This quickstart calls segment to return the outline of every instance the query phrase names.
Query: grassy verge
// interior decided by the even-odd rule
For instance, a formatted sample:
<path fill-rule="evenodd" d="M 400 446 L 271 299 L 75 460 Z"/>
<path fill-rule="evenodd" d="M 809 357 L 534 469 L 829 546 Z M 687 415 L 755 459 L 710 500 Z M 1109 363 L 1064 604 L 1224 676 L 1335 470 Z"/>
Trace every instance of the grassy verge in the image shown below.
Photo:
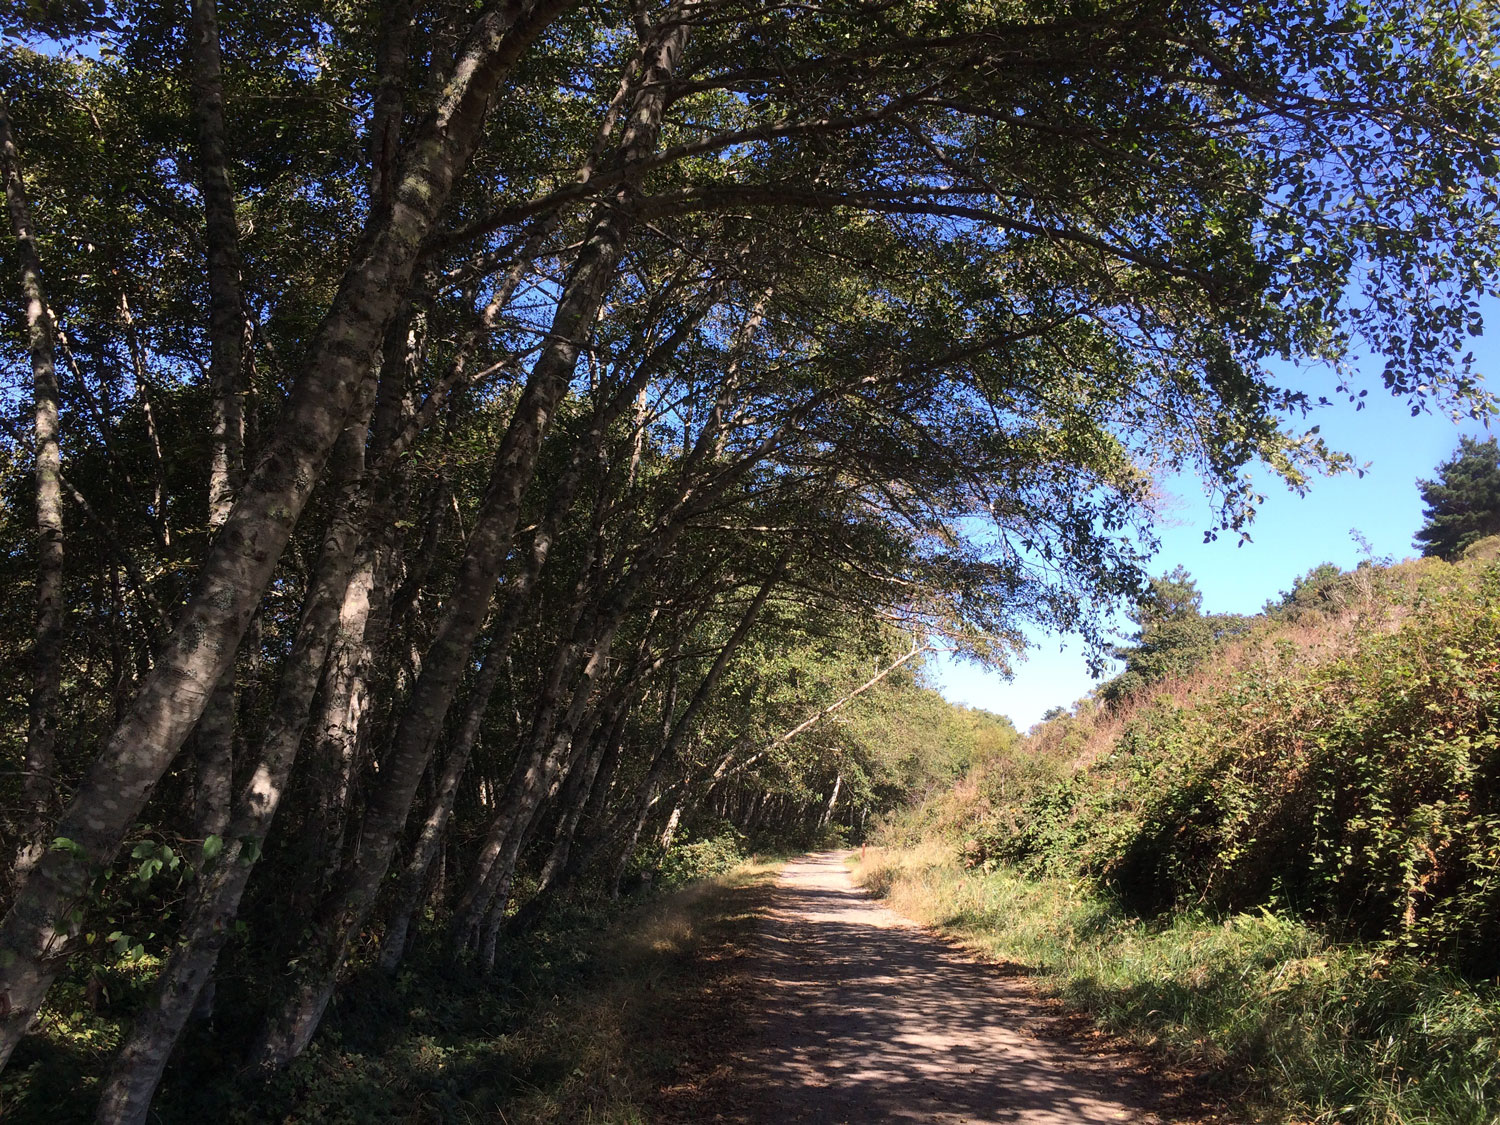
<path fill-rule="evenodd" d="M 907 850 L 872 850 L 856 877 L 906 915 L 936 926 L 988 956 L 1030 968 L 1044 988 L 1091 1015 L 1107 1030 L 1253 1089 L 1265 1119 L 1376 1125 L 1496 1125 L 1500 1120 L 1500 987 L 1474 984 L 1375 947 L 1337 945 L 1299 923 L 1267 913 L 1213 920 L 1184 914 L 1156 924 L 1126 917 L 1106 902 L 1060 880 L 1032 881 L 1007 870 L 965 871 L 950 849 L 933 845 Z"/>
<path fill-rule="evenodd" d="M 170 1125 L 216 1120 L 238 1125 L 280 1121 L 300 1125 L 356 1125 L 403 1122 L 591 1123 L 629 1125 L 654 1119 L 648 1106 L 695 1049 L 675 1017 L 703 984 L 702 959 L 750 928 L 758 887 L 768 884 L 779 864 L 754 862 L 642 902 L 583 910 L 553 919 L 502 956 L 505 972 L 483 978 L 436 963 L 414 963 L 392 980 L 373 973 L 344 992 L 311 1048 L 269 1085 L 238 1078 L 202 1044 L 188 1044 L 157 1100 L 154 1120 Z M 88 1120 L 110 1051 L 99 1049 L 94 1066 L 78 1065 L 67 1088 L 45 1078 L 48 1061 L 8 1085 L 3 1112 L 8 1123 Z M 119 1027 L 99 1030 L 104 1039 L 118 1039 Z M 60 1025 L 46 1034 L 71 1034 Z"/>

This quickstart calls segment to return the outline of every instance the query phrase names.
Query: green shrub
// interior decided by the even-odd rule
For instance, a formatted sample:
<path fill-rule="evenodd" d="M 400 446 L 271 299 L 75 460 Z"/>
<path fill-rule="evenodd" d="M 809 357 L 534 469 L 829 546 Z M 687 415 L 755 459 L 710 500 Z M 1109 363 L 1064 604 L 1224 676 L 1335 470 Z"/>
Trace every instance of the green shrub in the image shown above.
<path fill-rule="evenodd" d="M 1331 633 L 1326 621 L 1267 622 L 1186 690 L 1135 700 L 1108 731 L 1096 712 L 1059 717 L 1031 736 L 1030 745 L 1046 756 L 1072 755 L 1077 767 L 1048 782 L 1042 773 L 1006 792 L 972 778 L 969 787 L 992 795 L 975 806 L 959 837 L 969 866 L 1009 863 L 1030 876 L 1085 876 L 1132 912 L 1150 916 L 1189 906 L 1225 915 L 1273 906 L 1348 936 L 1388 942 L 1406 954 L 1483 978 L 1500 972 L 1500 570 L 1478 565 L 1459 568 L 1431 562 L 1411 568 L 1365 568 L 1351 576 L 1313 572 L 1288 599 L 1295 605 L 1308 588 L 1363 590 L 1361 615 Z"/>
<path fill-rule="evenodd" d="M 660 859 L 657 869 L 657 878 L 663 886 L 675 886 L 697 879 L 723 874 L 744 863 L 749 855 L 745 836 L 731 825 L 725 822 L 699 829 L 699 838 L 681 840 L 673 844 Z"/>

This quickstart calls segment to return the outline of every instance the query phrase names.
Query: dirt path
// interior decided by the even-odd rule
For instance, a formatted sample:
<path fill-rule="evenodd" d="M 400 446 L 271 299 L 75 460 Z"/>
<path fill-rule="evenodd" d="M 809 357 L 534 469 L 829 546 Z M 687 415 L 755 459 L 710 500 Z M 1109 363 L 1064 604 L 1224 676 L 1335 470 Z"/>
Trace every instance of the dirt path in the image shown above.
<path fill-rule="evenodd" d="M 822 853 L 793 861 L 784 871 L 752 954 L 750 990 L 758 1010 L 736 1037 L 743 1045 L 722 1063 L 713 1111 L 695 1119 L 766 1125 L 797 1122 L 833 1125 L 897 1122 L 1051 1125 L 1154 1121 L 1152 1085 L 1131 1059 L 1087 1050 L 1057 1034 L 1056 1017 L 1021 984 L 974 960 L 855 889 L 839 853 Z"/>

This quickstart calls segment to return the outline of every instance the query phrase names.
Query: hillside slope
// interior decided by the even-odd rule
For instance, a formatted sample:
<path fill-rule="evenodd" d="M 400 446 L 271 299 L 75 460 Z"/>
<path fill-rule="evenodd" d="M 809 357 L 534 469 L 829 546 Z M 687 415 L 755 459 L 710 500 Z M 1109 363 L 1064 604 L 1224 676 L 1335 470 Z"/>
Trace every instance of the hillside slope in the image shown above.
<path fill-rule="evenodd" d="M 1457 565 L 1431 560 L 1345 572 L 1320 567 L 1259 616 L 1197 630 L 1181 662 L 1155 661 L 1163 674 L 1120 691 L 1118 682 L 1035 728 L 1016 751 L 982 759 L 951 789 L 886 822 L 881 838 L 893 848 L 865 869 L 865 879 L 923 918 L 951 926 L 1001 956 L 1038 967 L 1065 996 L 1092 1009 L 1108 1025 L 1250 1082 L 1277 1115 L 1360 1122 L 1493 1122 L 1500 1114 L 1500 780 L 1500 577 L 1489 541 Z"/>

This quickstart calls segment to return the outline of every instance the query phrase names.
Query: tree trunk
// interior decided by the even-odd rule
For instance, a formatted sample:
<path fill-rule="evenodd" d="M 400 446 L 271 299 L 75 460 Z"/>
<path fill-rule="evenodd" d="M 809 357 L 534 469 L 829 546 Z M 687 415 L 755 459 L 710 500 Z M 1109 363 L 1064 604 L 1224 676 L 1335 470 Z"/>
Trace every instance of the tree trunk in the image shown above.
<path fill-rule="evenodd" d="M 578 824 L 597 826 L 587 839 L 587 846 L 578 849 L 573 842 L 578 834 L 576 828 L 568 840 L 565 853 L 560 857 L 560 872 L 546 883 L 548 893 L 555 896 L 572 885 L 591 865 L 609 838 L 609 831 L 601 822 L 619 761 L 626 731 L 630 708 L 622 706 L 609 732 L 601 763 L 596 773 Z"/>
<path fill-rule="evenodd" d="M 919 655 L 930 650 L 930 646 L 920 644 L 914 639 L 910 650 L 857 687 L 826 707 L 820 709 L 803 721 L 737 764 L 732 764 L 732 753 L 726 756 L 720 766 L 714 771 L 711 780 L 715 782 L 742 772 L 777 748 L 790 742 L 797 736 L 843 708 L 854 699 L 874 687 L 892 673 Z"/>
<path fill-rule="evenodd" d="M 786 550 L 741 616 L 733 633 L 721 648 L 709 670 L 699 684 L 683 713 L 672 725 L 671 732 L 652 760 L 630 816 L 625 842 L 616 860 L 611 883 L 611 893 L 615 894 L 633 855 L 648 817 L 651 803 L 666 773 L 675 763 L 683 741 L 696 723 L 698 715 L 712 695 L 734 655 L 748 637 L 771 592 L 784 574 L 790 562 L 791 550 Z"/>
<path fill-rule="evenodd" d="M 33 384 L 35 481 L 37 516 L 36 626 L 27 738 L 15 874 L 23 879 L 43 854 L 42 840 L 51 814 L 55 777 L 57 700 L 59 695 L 65 614 L 63 579 L 64 541 L 59 440 L 59 394 L 54 361 L 54 326 L 43 289 L 40 262 L 5 97 L 0 91 L 0 149 L 10 225 L 19 251 Z"/>
<path fill-rule="evenodd" d="M 369 673 L 390 632 L 393 607 L 389 591 L 401 560 L 400 528 L 409 507 L 411 467 L 406 461 L 386 462 L 380 457 L 401 424 L 410 373 L 422 348 L 420 334 L 412 330 L 410 308 L 403 308 L 385 337 L 380 366 L 380 381 L 365 454 L 377 465 L 367 469 L 368 478 L 381 490 L 384 519 L 370 523 L 359 547 L 340 612 L 339 627 L 324 667 L 319 706 L 303 772 L 311 781 L 297 811 L 302 821 L 291 826 L 304 874 L 296 907 L 303 913 L 312 911 L 330 886 L 340 867 L 364 736 L 369 732 Z"/>
<path fill-rule="evenodd" d="M 182 1031 L 206 989 L 262 845 L 271 826 L 305 730 L 322 669 L 339 625 L 339 614 L 351 576 L 356 548 L 368 523 L 360 467 L 366 428 L 358 424 L 345 433 L 338 456 L 347 477 L 307 593 L 297 633 L 283 672 L 255 773 L 239 796 L 227 831 L 219 838 L 222 850 L 215 858 L 206 854 L 175 949 L 155 984 L 152 999 L 136 1019 L 104 1086 L 96 1114 L 101 1125 L 139 1125 L 144 1122 L 165 1066 Z"/>
<path fill-rule="evenodd" d="M 391 927 L 382 944 L 381 967 L 393 972 L 403 954 L 412 913 L 416 908 L 426 870 L 435 856 L 478 736 L 499 672 L 507 661 L 510 642 L 530 603 L 532 592 L 544 567 L 557 534 L 572 505 L 583 478 L 584 465 L 596 455 L 608 425 L 594 425 L 586 442 L 575 444 L 568 464 L 549 498 L 548 507 L 533 537 L 525 571 L 517 578 L 494 625 L 489 648 L 473 686 L 463 720 L 449 751 L 432 805 L 405 872 Z"/>
<path fill-rule="evenodd" d="M 835 783 L 827 801 L 824 806 L 818 821 L 817 828 L 820 832 L 828 827 L 835 809 L 842 782 L 842 773 L 838 772 L 835 779 Z"/>
<path fill-rule="evenodd" d="M 506 850 L 522 818 L 530 818 L 530 795 L 542 785 L 549 770 L 548 754 L 562 696 L 592 640 L 597 641 L 598 613 L 590 613 L 585 603 L 596 554 L 604 504 L 596 504 L 592 551 L 583 558 L 574 593 L 566 637 L 554 647 L 553 657 L 537 697 L 528 735 L 518 754 L 467 885 L 456 906 L 452 927 L 452 953 L 457 958 L 474 942 L 487 907 L 502 876 L 496 875 L 496 864 L 503 865 Z"/>
<path fill-rule="evenodd" d="M 659 848 L 663 853 L 671 847 L 682 816 L 683 805 L 680 799 L 673 807 L 664 828 L 659 841 Z"/>
<path fill-rule="evenodd" d="M 512 920 L 511 927 L 514 932 L 522 932 L 544 911 L 546 904 L 566 883 L 564 878 L 574 838 L 585 814 L 602 798 L 599 771 L 604 770 L 603 784 L 605 789 L 618 757 L 629 695 L 641 679 L 658 669 L 664 661 L 660 658 L 648 659 L 651 631 L 649 627 L 638 643 L 633 672 L 619 680 L 601 704 L 594 708 L 582 734 L 573 739 L 582 749 L 576 750 L 568 770 L 553 846 L 539 875 L 536 892 Z"/>
<path fill-rule="evenodd" d="M 533 474 L 541 442 L 576 369 L 580 349 L 623 254 L 629 226 L 629 201 L 635 192 L 628 176 L 608 203 L 597 208 L 560 299 L 546 345 L 536 360 L 497 454 L 487 491 L 442 623 L 383 762 L 380 787 L 372 797 L 361 832 L 355 861 L 338 891 L 324 904 L 314 925 L 315 940 L 290 994 L 255 1050 L 256 1063 L 277 1068 L 301 1053 L 309 1043 L 331 995 L 351 938 L 367 917 L 374 895 L 388 867 L 417 788 L 473 647 L 519 516 L 523 493 Z M 670 78 L 686 37 L 686 25 L 678 25 L 663 37 L 621 143 L 621 161 L 630 168 L 655 151 Z"/>
<path fill-rule="evenodd" d="M 244 474 L 243 353 L 246 321 L 241 294 L 239 239 L 232 182 L 228 169 L 220 47 L 215 0 L 191 0 L 191 17 L 187 36 L 196 132 L 196 161 L 205 219 L 209 313 L 211 415 L 212 431 L 208 492 L 208 529 L 213 536 L 228 518 Z M 211 693 L 194 734 L 194 832 L 201 837 L 222 833 L 230 815 L 235 717 L 235 666 L 231 659 Z"/>
<path fill-rule="evenodd" d="M 488 900 L 476 915 L 476 923 L 483 918 L 479 944 L 479 964 L 486 972 L 493 968 L 498 936 L 508 905 L 518 858 L 543 803 L 554 795 L 561 781 L 563 765 L 573 744 L 574 734 L 585 712 L 593 689 L 608 666 L 610 649 L 619 622 L 618 618 L 606 626 L 586 664 L 580 682 L 575 688 L 572 701 L 552 734 L 550 750 L 543 759 L 542 769 L 535 774 L 528 774 L 518 797 L 505 848 L 494 872 L 486 896 Z"/>
<path fill-rule="evenodd" d="M 369 164 L 369 198 L 372 212 L 388 205 L 398 166 L 397 158 L 405 103 L 403 75 L 407 62 L 413 11 L 413 0 L 383 0 L 381 7 L 381 29 L 376 61 L 376 86 L 366 147 Z"/>
<path fill-rule="evenodd" d="M 111 734 L 54 831 L 73 845 L 43 854 L 0 926 L 0 1066 L 30 1025 L 80 928 L 80 907 L 95 874 L 110 863 L 126 833 L 203 712 L 209 695 L 231 662 L 284 548 L 365 380 L 388 323 L 407 290 L 423 243 L 480 136 L 482 120 L 495 87 L 524 49 L 572 0 L 525 0 L 481 13 L 443 96 L 411 146 L 389 211 L 373 217 L 312 345 L 281 418 L 200 569 L 194 591 L 123 723 Z"/>

